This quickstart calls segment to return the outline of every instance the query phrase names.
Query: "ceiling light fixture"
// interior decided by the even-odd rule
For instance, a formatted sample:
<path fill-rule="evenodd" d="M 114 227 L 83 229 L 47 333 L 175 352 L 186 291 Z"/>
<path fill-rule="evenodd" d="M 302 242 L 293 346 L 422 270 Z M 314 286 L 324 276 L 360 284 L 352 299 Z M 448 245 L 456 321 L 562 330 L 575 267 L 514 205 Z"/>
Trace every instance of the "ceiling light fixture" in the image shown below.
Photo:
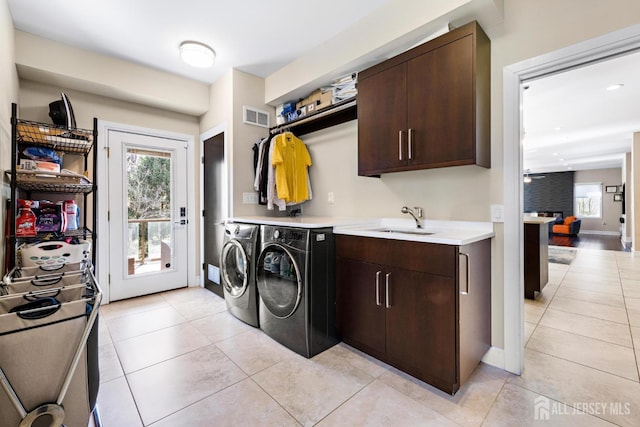
<path fill-rule="evenodd" d="M 179 48 L 181 59 L 187 64 L 195 67 L 204 68 L 211 67 L 214 63 L 216 54 L 215 54 L 214 50 L 205 44 L 194 41 L 185 41 L 180 44 Z"/>
<path fill-rule="evenodd" d="M 607 91 L 614 91 L 623 87 L 625 85 L 620 83 L 619 84 L 615 84 L 611 85 L 606 88 Z"/>

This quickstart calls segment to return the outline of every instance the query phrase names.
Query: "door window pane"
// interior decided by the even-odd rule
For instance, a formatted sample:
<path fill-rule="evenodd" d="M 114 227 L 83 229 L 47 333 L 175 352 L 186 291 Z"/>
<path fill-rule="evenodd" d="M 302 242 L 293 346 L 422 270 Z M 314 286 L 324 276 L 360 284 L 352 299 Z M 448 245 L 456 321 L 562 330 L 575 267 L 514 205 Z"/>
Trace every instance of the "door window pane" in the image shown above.
<path fill-rule="evenodd" d="M 128 240 L 127 254 L 128 258 L 128 275 L 161 271 L 171 267 L 171 249 L 173 245 L 172 239 L 171 214 L 171 152 L 144 150 L 134 148 L 128 148 L 126 153 Z"/>
<path fill-rule="evenodd" d="M 583 218 L 602 218 L 602 183 L 581 183 L 579 184 L 574 184 L 574 211 L 576 216 Z"/>

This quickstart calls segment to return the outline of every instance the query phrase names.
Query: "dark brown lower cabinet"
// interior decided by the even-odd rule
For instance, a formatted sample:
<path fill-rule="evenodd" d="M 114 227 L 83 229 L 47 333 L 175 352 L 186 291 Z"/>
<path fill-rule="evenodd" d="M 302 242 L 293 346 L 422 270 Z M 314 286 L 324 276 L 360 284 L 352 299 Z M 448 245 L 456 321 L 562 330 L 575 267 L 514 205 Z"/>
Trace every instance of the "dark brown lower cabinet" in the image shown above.
<path fill-rule="evenodd" d="M 444 391 L 454 394 L 475 367 L 490 345 L 490 239 L 460 247 L 456 246 L 339 235 L 336 240 L 337 258 L 337 301 L 338 325 L 343 341 Z"/>
<path fill-rule="evenodd" d="M 535 299 L 536 292 L 541 292 L 544 287 L 548 282 L 548 241 L 549 227 L 548 223 L 528 222 L 524 222 L 524 294 L 526 299 Z"/>

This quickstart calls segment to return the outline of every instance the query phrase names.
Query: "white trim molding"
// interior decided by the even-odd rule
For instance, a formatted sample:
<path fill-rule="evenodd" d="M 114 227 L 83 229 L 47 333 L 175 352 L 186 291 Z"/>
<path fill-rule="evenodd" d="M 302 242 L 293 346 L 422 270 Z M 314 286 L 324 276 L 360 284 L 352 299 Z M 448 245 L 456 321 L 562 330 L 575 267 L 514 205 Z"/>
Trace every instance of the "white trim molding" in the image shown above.
<path fill-rule="evenodd" d="M 195 209 L 195 176 L 186 172 L 194 170 L 194 137 L 191 135 L 98 120 L 98 140 L 96 146 L 93 148 L 98 150 L 98 212 L 96 213 L 100 235 L 97 242 L 97 282 L 101 284 L 103 292 L 103 303 L 108 303 L 110 300 L 108 275 L 109 276 L 109 222 L 106 214 L 106 208 L 100 208 L 109 206 L 108 194 L 109 194 L 109 177 L 108 177 L 107 162 L 108 160 L 108 131 L 119 131 L 184 141 L 187 147 L 187 171 L 184 172 L 187 173 L 187 235 L 189 236 L 187 246 L 187 286 L 198 286 L 198 277 L 196 265 L 194 259 L 196 255 L 196 239 L 195 237 L 196 212 Z"/>
<path fill-rule="evenodd" d="M 523 82 L 617 56 L 640 50 L 640 25 L 635 25 L 630 27 L 620 30 L 508 66 L 503 69 L 503 110 L 504 150 L 503 170 L 504 208 L 504 366 L 507 371 L 517 374 L 521 373 L 524 365 L 523 326 L 524 299 L 523 294 L 523 258 L 522 215 L 523 208 L 521 126 L 521 86 Z"/>

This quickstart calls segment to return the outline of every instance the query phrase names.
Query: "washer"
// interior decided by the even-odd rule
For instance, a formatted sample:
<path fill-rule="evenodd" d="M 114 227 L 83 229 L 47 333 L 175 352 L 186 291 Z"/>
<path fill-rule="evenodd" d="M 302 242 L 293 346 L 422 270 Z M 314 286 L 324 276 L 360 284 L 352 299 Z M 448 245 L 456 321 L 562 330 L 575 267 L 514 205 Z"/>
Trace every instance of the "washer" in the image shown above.
<path fill-rule="evenodd" d="M 229 222 L 225 224 L 224 242 L 221 253 L 220 267 L 224 296 L 228 310 L 235 317 L 252 326 L 259 327 L 258 310 L 258 299 L 255 278 L 255 259 L 258 249 L 260 225 Z"/>
<path fill-rule="evenodd" d="M 268 225 L 261 225 L 261 236 L 260 253 L 256 265 L 256 280 L 259 298 L 259 314 L 260 328 L 269 336 L 300 355 L 309 358 L 338 343 L 335 325 L 335 274 L 334 237 L 331 228 L 307 229 Z"/>

